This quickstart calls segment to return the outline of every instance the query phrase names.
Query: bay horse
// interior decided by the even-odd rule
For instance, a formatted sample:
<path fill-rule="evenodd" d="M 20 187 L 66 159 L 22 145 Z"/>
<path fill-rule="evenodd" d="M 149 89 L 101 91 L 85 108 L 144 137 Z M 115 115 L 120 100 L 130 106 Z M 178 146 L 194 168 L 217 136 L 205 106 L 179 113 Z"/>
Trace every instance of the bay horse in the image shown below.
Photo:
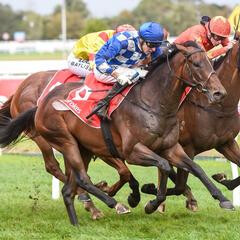
<path fill-rule="evenodd" d="M 206 93 L 210 102 L 220 102 L 227 93 L 220 83 L 204 51 L 193 42 L 183 45 L 175 45 L 178 53 L 173 56 L 168 63 L 157 65 L 155 69 L 148 74 L 147 78 L 135 86 L 112 116 L 110 124 L 115 144 L 120 155 L 119 161 L 126 159 L 129 164 L 158 167 L 162 175 L 162 179 L 156 199 L 149 202 L 145 207 L 145 213 L 151 213 L 156 210 L 160 203 L 165 200 L 165 195 L 168 173 L 170 169 L 169 163 L 175 166 L 189 171 L 200 179 L 210 192 L 213 197 L 219 200 L 221 207 L 229 209 L 234 208 L 231 203 L 215 186 L 200 167 L 189 158 L 178 143 L 178 129 L 177 110 L 180 99 L 186 85 L 198 88 Z M 115 208 L 118 213 L 125 213 L 129 210 L 113 198 L 108 196 L 92 184 L 86 172 L 83 156 L 81 154 L 81 148 L 89 150 L 106 161 L 112 157 L 104 143 L 101 131 L 90 127 L 82 122 L 70 111 L 56 111 L 53 105 L 55 101 L 66 98 L 69 92 L 77 86 L 69 83 L 54 90 L 48 95 L 40 106 L 31 109 L 20 115 L 12 121 L 7 122 L 0 132 L 0 143 L 4 145 L 4 141 L 8 143 L 15 140 L 24 131 L 29 131 L 34 124 L 37 130 L 47 141 L 53 147 L 62 153 L 73 171 L 69 174 L 68 179 L 62 190 L 64 200 L 71 223 L 75 226 L 78 222 L 74 206 L 74 197 L 73 193 L 77 186 L 81 187 L 97 197 L 111 208 Z M 20 126 L 15 131 L 14 126 Z"/>
<path fill-rule="evenodd" d="M 225 88 L 228 94 L 226 98 L 219 104 L 215 105 L 209 105 L 207 99 L 201 94 L 198 91 L 192 90 L 180 108 L 178 113 L 178 117 L 180 122 L 180 135 L 179 142 L 182 146 L 187 154 L 192 160 L 198 154 L 208 150 L 215 149 L 227 159 L 236 164 L 240 167 L 240 150 L 235 138 L 239 132 L 240 128 L 240 120 L 238 110 L 238 105 L 240 97 L 240 40 L 238 39 L 231 50 L 229 50 L 227 54 L 216 61 L 215 66 L 216 71 L 222 84 Z M 169 190 L 168 194 L 178 195 L 184 193 L 188 200 L 186 206 L 192 210 L 197 210 L 197 202 L 191 192 L 190 188 L 185 185 L 188 173 L 178 168 L 178 174 L 177 176 L 173 170 L 170 174 L 172 180 L 176 182 L 175 188 Z M 227 180 L 225 174 L 220 173 L 212 176 L 216 181 L 224 185 L 230 190 L 231 190 L 240 185 L 240 177 L 233 180 Z M 152 194 L 156 194 L 157 190 L 154 186 L 154 184 L 147 184 L 142 187 L 143 192 Z"/>
<path fill-rule="evenodd" d="M 20 114 L 36 106 L 37 106 L 37 101 L 41 94 L 45 88 L 57 71 L 53 70 L 49 71 L 45 71 L 39 72 L 32 74 L 23 81 L 19 86 L 14 95 L 9 98 L 2 106 L 0 110 L 0 129 L 2 123 L 6 121 L 6 119 L 14 119 Z M 43 137 L 35 133 L 35 129 L 34 129 L 27 134 L 37 145 L 42 153 L 45 165 L 46 171 L 64 183 L 67 181 L 67 177 L 62 171 L 57 160 L 56 159 L 52 148 Z M 84 191 L 79 188 L 78 191 L 79 200 L 82 201 L 86 210 L 91 212 L 92 218 L 94 220 L 102 217 L 103 213 L 98 209 L 96 208 L 89 195 Z M 92 156 L 89 152 L 84 153 L 89 161 L 86 161 L 86 169 L 89 163 Z M 79 82 L 80 86 L 83 82 Z"/>
<path fill-rule="evenodd" d="M 15 93 L 0 109 L 0 124 L 7 119 L 14 119 L 20 114 L 37 105 L 37 101 L 43 91 L 57 71 L 53 70 L 49 71 L 44 71 L 32 74 L 22 82 Z M 111 196 L 114 196 L 127 181 L 133 192 L 128 197 L 128 202 L 131 207 L 136 207 L 140 201 L 139 183 L 138 182 L 131 173 L 125 163 L 112 158 L 111 161 L 107 161 L 106 163 L 115 168 L 118 172 L 121 179 L 111 186 L 108 186 L 106 182 L 102 181 L 95 185 L 103 190 Z M 46 140 L 39 135 L 35 134 L 35 129 L 32 129 L 32 131 L 28 132 L 28 136 L 37 144 L 43 156 L 46 170 L 52 175 L 64 183 L 66 182 L 66 176 L 60 168 L 59 164 L 54 155 L 52 147 L 48 144 Z M 79 188 L 78 191 L 78 199 L 83 202 L 85 209 L 91 212 L 93 220 L 100 218 L 104 215 L 97 209 L 93 203 L 89 195 L 84 191 Z M 90 161 L 94 154 L 86 150 L 82 150 L 86 156 L 85 159 L 85 166 L 87 170 Z M 80 87 L 83 83 L 81 80 L 76 87 Z M 66 165 L 66 171 L 68 169 Z"/>

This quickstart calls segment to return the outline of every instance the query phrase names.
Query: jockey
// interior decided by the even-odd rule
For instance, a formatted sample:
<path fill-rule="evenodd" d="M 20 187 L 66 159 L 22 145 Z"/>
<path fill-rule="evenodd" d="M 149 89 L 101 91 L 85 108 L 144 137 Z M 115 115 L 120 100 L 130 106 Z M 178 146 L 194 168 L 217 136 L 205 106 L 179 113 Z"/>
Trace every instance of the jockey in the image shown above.
<path fill-rule="evenodd" d="M 95 59 L 95 64 L 94 73 L 97 80 L 107 84 L 114 83 L 113 88 L 108 93 L 106 97 L 100 101 L 95 108 L 96 109 L 104 103 L 106 104 L 98 111 L 98 116 L 105 118 L 106 116 L 107 107 L 108 103 L 112 98 L 122 87 L 136 82 L 140 77 L 144 77 L 147 72 L 136 67 L 151 56 L 151 61 L 163 53 L 160 46 L 164 38 L 164 30 L 161 25 L 155 22 L 146 22 L 140 26 L 139 31 L 123 32 L 116 34 L 106 43 L 103 46 L 97 53 Z"/>
<path fill-rule="evenodd" d="M 232 46 L 232 42 L 230 42 L 228 38 L 231 32 L 231 27 L 229 21 L 225 18 L 221 16 L 216 16 L 211 19 L 205 16 L 202 19 L 201 24 L 193 26 L 189 28 L 183 32 L 175 39 L 174 43 L 181 44 L 187 41 L 194 41 L 198 44 L 206 51 L 209 58 L 212 59 L 217 57 L 227 52 Z"/>
<path fill-rule="evenodd" d="M 120 25 L 114 30 L 107 30 L 98 32 L 90 33 L 80 38 L 75 44 L 72 50 L 72 51 L 68 57 L 68 66 L 70 71 L 79 76 L 84 77 L 91 72 L 92 69 L 94 64 L 93 61 L 96 53 L 102 46 L 106 42 L 116 33 L 124 31 L 135 31 L 136 29 L 132 26 L 128 24 L 123 24 L 125 25 Z"/>

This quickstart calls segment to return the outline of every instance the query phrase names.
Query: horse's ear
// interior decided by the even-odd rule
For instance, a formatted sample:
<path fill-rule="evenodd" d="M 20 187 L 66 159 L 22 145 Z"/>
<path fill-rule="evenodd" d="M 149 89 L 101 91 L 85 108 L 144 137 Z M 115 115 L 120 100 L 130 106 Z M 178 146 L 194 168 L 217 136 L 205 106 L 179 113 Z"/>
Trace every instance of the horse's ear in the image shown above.
<path fill-rule="evenodd" d="M 176 44 L 175 42 L 175 45 L 176 49 L 180 51 L 183 55 L 187 56 L 188 54 L 189 53 L 187 48 L 180 44 Z"/>

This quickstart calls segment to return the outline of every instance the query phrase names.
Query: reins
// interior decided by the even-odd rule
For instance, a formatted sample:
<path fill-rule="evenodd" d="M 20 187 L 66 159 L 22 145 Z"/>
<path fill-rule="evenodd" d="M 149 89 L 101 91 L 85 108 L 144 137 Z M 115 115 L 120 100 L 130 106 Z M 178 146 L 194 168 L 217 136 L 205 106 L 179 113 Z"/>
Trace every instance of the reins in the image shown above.
<path fill-rule="evenodd" d="M 217 114 L 217 117 L 222 118 L 220 117 L 224 118 L 231 117 L 239 113 L 238 112 L 237 105 L 236 108 L 227 112 L 226 112 L 225 108 L 224 111 L 218 110 L 211 107 L 202 105 L 197 102 L 194 101 L 189 98 L 187 98 L 186 101 L 207 112 L 211 112 Z M 240 69 L 240 41 L 239 43 L 237 57 L 237 66 L 238 72 Z M 225 55 L 225 59 L 228 63 L 230 60 L 230 54 L 233 49 L 230 49 L 226 56 Z M 224 62 L 220 63 L 223 64 L 223 63 Z"/>

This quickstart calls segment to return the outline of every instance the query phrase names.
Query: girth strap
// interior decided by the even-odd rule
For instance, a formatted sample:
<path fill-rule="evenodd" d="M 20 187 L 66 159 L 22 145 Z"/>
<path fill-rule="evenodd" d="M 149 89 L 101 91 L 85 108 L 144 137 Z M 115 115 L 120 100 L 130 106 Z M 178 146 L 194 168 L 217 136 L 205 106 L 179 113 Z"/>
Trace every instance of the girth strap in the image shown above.
<path fill-rule="evenodd" d="M 109 127 L 109 122 L 108 124 L 109 120 L 107 119 L 101 119 L 101 128 L 105 143 L 110 153 L 113 157 L 120 158 L 120 155 L 113 141 L 112 135 Z"/>

